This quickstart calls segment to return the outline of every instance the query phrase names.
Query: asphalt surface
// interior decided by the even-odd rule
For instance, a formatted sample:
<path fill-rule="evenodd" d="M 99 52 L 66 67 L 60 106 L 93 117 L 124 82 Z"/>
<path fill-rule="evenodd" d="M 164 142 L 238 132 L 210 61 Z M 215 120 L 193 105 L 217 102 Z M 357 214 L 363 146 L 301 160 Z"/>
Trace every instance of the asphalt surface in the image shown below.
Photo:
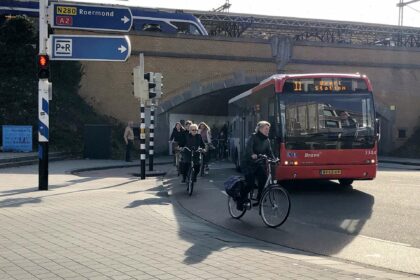
<path fill-rule="evenodd" d="M 233 220 L 227 215 L 226 198 L 219 185 L 233 169 L 222 164 L 213 165 L 210 176 L 199 180 L 199 185 L 191 198 L 186 195 L 184 185 L 180 184 L 172 165 L 156 165 L 156 170 L 166 173 L 165 177 L 149 177 L 145 180 L 140 180 L 132 174 L 138 172 L 139 167 L 128 164 L 122 168 L 111 168 L 125 163 L 114 161 L 88 160 L 70 160 L 50 163 L 50 191 L 37 191 L 37 165 L 0 169 L 0 268 L 0 279 L 373 279 L 419 279 L 418 274 L 400 272 L 392 267 L 381 267 L 368 265 L 363 261 L 364 253 L 358 261 L 347 261 L 346 254 L 352 255 L 355 248 L 372 248 L 374 239 L 367 239 L 365 244 L 356 242 L 358 236 L 341 240 L 342 236 L 351 234 L 332 231 L 336 236 L 326 229 L 327 239 L 321 230 L 311 224 L 299 223 L 300 215 L 298 211 L 292 212 L 290 218 L 281 228 L 274 230 L 266 228 L 257 214 L 248 212 L 242 221 Z M 289 242 L 295 239 L 309 248 L 321 248 L 334 257 L 323 256 L 308 250 L 277 245 L 279 237 Z M 413 269 L 418 269 L 417 254 L 411 255 L 404 251 L 395 251 L 396 255 L 414 263 Z M 375 216 L 375 211 L 371 211 L 369 220 Z M 292 210 L 299 208 L 295 200 Z M 378 253 L 380 258 L 389 256 Z M 211 221 L 212 217 L 222 222 Z M 319 237 L 310 239 L 310 234 Z M 263 240 L 269 237 L 274 240 Z"/>
<path fill-rule="evenodd" d="M 287 222 L 277 229 L 269 229 L 263 223 L 257 211 L 252 210 L 239 220 L 231 219 L 227 210 L 227 197 L 223 190 L 223 182 L 229 175 L 238 175 L 230 163 L 214 163 L 208 176 L 200 179 L 191 198 L 186 195 L 182 185 L 176 188 L 174 195 L 183 207 L 201 218 L 235 232 L 261 240 L 301 250 L 395 270 L 420 274 L 420 225 L 418 221 L 420 214 L 418 199 L 420 195 L 420 185 L 415 183 L 420 181 L 420 172 L 416 171 L 419 167 L 387 163 L 380 167 L 377 178 L 373 181 L 359 181 L 354 183 L 352 188 L 344 188 L 335 182 L 327 181 L 287 184 L 286 187 L 291 195 L 292 205 L 291 213 Z M 167 176 L 169 184 L 179 185 L 179 179 L 169 172 Z"/>

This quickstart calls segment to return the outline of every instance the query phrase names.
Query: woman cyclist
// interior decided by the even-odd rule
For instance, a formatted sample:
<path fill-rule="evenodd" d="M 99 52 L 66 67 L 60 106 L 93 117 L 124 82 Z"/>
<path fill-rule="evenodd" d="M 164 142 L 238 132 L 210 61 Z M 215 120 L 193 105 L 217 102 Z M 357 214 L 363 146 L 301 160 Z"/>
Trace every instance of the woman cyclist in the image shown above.
<path fill-rule="evenodd" d="M 265 167 L 256 161 L 259 155 L 266 155 L 269 157 L 274 158 L 269 137 L 270 123 L 266 121 L 259 121 L 254 132 L 247 141 L 241 166 L 244 172 L 246 183 L 246 187 L 241 190 L 241 198 L 238 202 L 238 210 L 243 210 L 243 203 L 247 201 L 248 194 L 255 186 L 255 179 L 257 179 L 258 185 L 258 190 L 257 201 L 254 206 L 258 205 L 267 177 Z"/>
<path fill-rule="evenodd" d="M 200 148 L 204 149 L 205 146 L 200 134 L 198 134 L 198 126 L 195 124 L 190 124 L 189 127 L 189 134 L 187 134 L 185 138 L 185 142 L 183 143 L 183 147 L 186 147 L 192 151 L 195 151 Z M 191 159 L 191 152 L 186 149 L 183 153 L 181 165 L 181 172 L 183 176 L 182 182 L 186 182 L 186 177 Z M 193 181 L 196 182 L 196 178 L 198 173 L 200 169 L 200 162 L 194 159 L 194 168 Z"/>
<path fill-rule="evenodd" d="M 198 127 L 199 128 L 199 132 L 201 136 L 206 147 L 206 151 L 204 155 L 203 161 L 204 165 L 204 169 L 207 173 L 208 171 L 208 165 L 210 158 L 210 145 L 212 144 L 211 141 L 211 131 L 209 127 L 205 122 L 201 122 Z"/>
<path fill-rule="evenodd" d="M 170 137 L 170 141 L 172 141 L 172 150 L 174 154 L 175 158 L 175 164 L 178 168 L 179 156 L 179 143 L 181 143 L 182 142 L 184 137 L 185 137 L 185 130 L 181 123 L 179 122 L 177 122 L 174 127 Z"/>

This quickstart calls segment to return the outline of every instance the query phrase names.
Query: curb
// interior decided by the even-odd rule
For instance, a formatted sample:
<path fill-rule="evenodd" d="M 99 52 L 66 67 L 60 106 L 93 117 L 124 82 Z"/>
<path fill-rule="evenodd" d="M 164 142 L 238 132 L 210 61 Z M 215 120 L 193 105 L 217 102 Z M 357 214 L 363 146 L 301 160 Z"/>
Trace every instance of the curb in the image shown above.
<path fill-rule="evenodd" d="M 100 170 L 114 169 L 118 168 L 135 167 L 139 167 L 139 164 L 119 164 L 121 165 L 116 165 L 97 167 L 93 167 L 76 169 L 68 171 L 66 172 L 74 175 L 78 173 L 91 171 Z M 153 164 L 155 165 L 161 165 L 172 164 L 172 160 L 171 162 L 159 162 Z M 146 177 L 148 172 L 146 170 Z M 167 173 L 165 172 L 160 172 L 165 174 Z M 158 176 L 162 176 L 160 175 L 155 175 Z M 152 171 L 150 172 L 154 172 L 156 171 Z M 139 173 L 134 173 L 137 174 Z"/>
<path fill-rule="evenodd" d="M 405 165 L 420 166 L 420 163 L 414 162 L 403 162 L 399 161 L 385 160 L 380 160 L 377 162 L 382 163 L 387 163 L 398 164 Z"/>

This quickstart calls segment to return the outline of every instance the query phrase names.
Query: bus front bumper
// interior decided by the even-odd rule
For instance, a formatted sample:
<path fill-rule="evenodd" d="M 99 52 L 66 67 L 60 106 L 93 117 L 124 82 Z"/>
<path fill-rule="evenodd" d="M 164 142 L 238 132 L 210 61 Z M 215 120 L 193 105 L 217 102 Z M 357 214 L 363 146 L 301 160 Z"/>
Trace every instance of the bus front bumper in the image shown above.
<path fill-rule="evenodd" d="M 367 164 L 365 165 L 330 165 L 308 166 L 277 166 L 276 171 L 276 179 L 281 180 L 301 180 L 314 179 L 325 179 L 329 180 L 340 179 L 368 180 L 373 180 L 376 176 L 377 168 L 377 164 Z"/>

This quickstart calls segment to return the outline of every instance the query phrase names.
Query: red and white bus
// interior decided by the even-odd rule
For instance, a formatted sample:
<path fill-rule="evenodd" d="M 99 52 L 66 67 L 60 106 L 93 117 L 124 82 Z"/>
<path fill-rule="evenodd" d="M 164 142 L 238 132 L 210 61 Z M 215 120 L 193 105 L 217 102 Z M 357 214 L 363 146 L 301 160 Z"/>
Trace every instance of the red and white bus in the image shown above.
<path fill-rule="evenodd" d="M 379 137 L 379 124 L 375 117 L 375 109 L 371 83 L 365 75 L 355 74 L 318 74 L 284 74 L 274 75 L 264 80 L 257 86 L 229 100 L 230 130 L 229 150 L 231 159 L 235 162 L 236 166 L 240 168 L 242 151 L 244 151 L 246 139 L 252 134 L 258 121 L 267 119 L 271 124 L 270 136 L 273 147 L 273 151 L 281 160 L 275 171 L 277 180 L 297 180 L 320 179 L 339 180 L 340 184 L 349 185 L 355 180 L 371 180 L 375 178 L 377 169 L 377 149 Z"/>

